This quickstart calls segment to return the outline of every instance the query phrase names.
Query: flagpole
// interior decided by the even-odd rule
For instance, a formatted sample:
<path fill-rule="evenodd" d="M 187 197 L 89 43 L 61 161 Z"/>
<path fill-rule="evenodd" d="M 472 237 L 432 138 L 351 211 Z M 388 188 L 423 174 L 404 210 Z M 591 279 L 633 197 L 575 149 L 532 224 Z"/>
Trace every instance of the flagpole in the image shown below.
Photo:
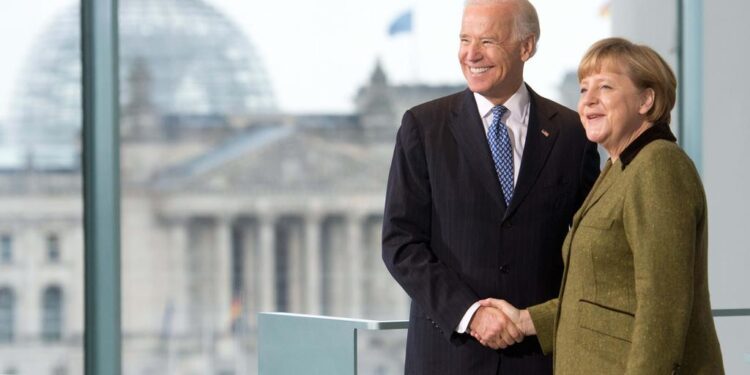
<path fill-rule="evenodd" d="M 413 30 L 410 36 L 409 48 L 411 53 L 410 63 L 412 72 L 412 84 L 420 83 L 421 80 L 419 76 L 419 50 L 418 39 L 416 34 Z"/>
<path fill-rule="evenodd" d="M 411 64 L 413 85 L 421 82 L 419 68 L 420 64 L 419 57 L 419 47 L 417 31 L 416 24 L 416 4 L 414 0 L 410 3 L 410 7 L 412 14 L 412 20 L 410 36 L 411 45 Z"/>

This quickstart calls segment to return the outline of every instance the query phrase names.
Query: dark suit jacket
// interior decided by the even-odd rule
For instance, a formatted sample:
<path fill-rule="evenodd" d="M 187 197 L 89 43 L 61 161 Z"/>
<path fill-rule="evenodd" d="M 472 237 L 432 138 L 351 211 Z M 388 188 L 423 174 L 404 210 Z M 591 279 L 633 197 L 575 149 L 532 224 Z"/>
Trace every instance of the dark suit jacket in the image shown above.
<path fill-rule="evenodd" d="M 518 179 L 510 205 L 506 208 L 481 120 L 473 94 L 468 90 L 414 107 L 405 113 L 398 134 L 387 189 L 383 229 L 383 259 L 388 269 L 412 299 L 407 343 L 406 374 L 551 374 L 551 359 L 543 355 L 537 340 L 528 340 L 507 350 L 495 351 L 482 346 L 467 334 L 456 334 L 455 329 L 468 308 L 475 302 L 486 297 L 503 298 L 521 309 L 557 297 L 562 271 L 560 248 L 572 218 L 600 172 L 596 145 L 587 141 L 577 113 L 537 95 L 529 88 L 531 103 L 528 131 Z"/>

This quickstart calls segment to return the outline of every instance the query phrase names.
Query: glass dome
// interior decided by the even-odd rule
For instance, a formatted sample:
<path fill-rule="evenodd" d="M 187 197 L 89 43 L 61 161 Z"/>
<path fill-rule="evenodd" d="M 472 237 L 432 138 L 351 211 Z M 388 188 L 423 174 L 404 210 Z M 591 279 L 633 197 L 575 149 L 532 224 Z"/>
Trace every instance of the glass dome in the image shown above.
<path fill-rule="evenodd" d="M 130 87 L 132 80 L 128 79 L 134 71 L 145 69 L 149 78 L 148 98 L 157 113 L 167 115 L 243 115 L 275 112 L 277 108 L 270 84 L 260 57 L 254 48 L 237 27 L 211 6 L 200 0 L 119 0 L 120 56 L 120 101 L 123 106 L 139 89 Z M 24 146 L 36 164 L 56 161 L 67 164 L 63 159 L 77 159 L 78 136 L 81 125 L 81 83 L 79 7 L 75 6 L 64 11 L 42 35 L 32 49 L 16 87 L 10 125 L 16 128 L 8 132 L 15 135 L 16 143 Z"/>

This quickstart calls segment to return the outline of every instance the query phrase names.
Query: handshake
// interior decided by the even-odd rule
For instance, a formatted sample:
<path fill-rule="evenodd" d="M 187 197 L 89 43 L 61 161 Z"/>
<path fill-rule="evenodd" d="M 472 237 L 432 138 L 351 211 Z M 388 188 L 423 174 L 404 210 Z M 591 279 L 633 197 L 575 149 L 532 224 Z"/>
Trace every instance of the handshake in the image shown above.
<path fill-rule="evenodd" d="M 530 316 L 528 310 L 519 310 L 509 303 L 503 300 L 490 298 L 480 301 L 480 306 L 475 312 L 469 325 L 469 333 L 483 345 L 493 349 L 503 349 L 517 343 L 521 343 L 526 336 L 536 335 L 536 331 Z"/>

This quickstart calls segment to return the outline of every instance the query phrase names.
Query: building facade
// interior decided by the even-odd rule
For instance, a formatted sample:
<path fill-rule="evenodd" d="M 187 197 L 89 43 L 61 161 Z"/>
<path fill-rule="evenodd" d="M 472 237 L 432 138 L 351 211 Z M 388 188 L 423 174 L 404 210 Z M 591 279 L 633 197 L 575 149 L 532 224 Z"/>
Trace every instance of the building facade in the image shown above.
<path fill-rule="evenodd" d="M 378 319 L 405 319 L 410 301 L 384 268 L 380 256 L 380 233 L 386 181 L 399 117 L 410 106 L 461 90 L 464 86 L 391 85 L 378 62 L 356 97 L 356 112 L 344 115 L 290 115 L 278 111 L 260 56 L 229 21 L 201 0 L 168 1 L 122 0 L 121 5 L 121 227 L 123 374 L 245 374 L 257 371 L 256 314 L 265 310 Z M 80 63 L 78 45 L 77 9 L 69 9 L 41 38 L 19 88 L 14 114 L 6 129 L 0 170 L 0 374 L 74 374 L 83 373 L 83 247 L 82 180 L 80 164 Z M 373 354 L 364 362 L 363 373 L 381 374 L 401 371 L 404 337 L 373 338 L 359 344 Z"/>

